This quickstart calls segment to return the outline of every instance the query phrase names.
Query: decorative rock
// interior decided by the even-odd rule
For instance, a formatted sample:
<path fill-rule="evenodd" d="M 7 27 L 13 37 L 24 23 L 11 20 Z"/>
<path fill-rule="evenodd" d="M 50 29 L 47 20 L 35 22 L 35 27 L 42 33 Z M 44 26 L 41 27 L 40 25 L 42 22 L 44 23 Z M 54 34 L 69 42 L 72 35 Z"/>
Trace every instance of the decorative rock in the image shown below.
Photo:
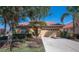
<path fill-rule="evenodd" d="M 21 44 L 20 42 L 14 42 L 13 45 L 13 47 L 15 47 L 19 48 Z"/>
<path fill-rule="evenodd" d="M 33 48 L 37 48 L 41 45 L 39 45 L 35 42 L 32 41 L 27 43 L 28 45 L 28 47 Z"/>

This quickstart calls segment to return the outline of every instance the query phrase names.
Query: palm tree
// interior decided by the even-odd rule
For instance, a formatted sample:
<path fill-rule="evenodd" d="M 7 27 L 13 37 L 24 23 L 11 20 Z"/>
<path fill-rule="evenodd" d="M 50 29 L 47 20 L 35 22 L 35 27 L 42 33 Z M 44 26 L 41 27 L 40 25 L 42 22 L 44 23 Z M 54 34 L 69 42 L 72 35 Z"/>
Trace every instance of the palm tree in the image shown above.
<path fill-rule="evenodd" d="M 76 38 L 75 34 L 76 22 L 78 17 L 79 7 L 75 6 L 74 7 L 70 6 L 72 7 L 67 7 L 68 12 L 63 14 L 61 18 L 61 22 L 63 22 L 64 18 L 69 15 L 72 15 L 73 17 L 73 35 L 75 40 Z"/>

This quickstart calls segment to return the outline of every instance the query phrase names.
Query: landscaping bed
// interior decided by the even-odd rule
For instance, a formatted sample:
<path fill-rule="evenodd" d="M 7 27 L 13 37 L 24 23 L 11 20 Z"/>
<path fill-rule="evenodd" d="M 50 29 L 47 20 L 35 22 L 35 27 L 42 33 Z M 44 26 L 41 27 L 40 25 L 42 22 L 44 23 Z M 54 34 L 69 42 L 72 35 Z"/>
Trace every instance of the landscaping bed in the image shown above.
<path fill-rule="evenodd" d="M 22 42 L 15 42 L 13 45 L 12 52 L 44 52 L 45 50 L 41 39 L 38 38 L 36 39 L 29 38 L 31 39 L 33 39 L 28 41 Z M 0 52 L 10 52 L 10 47 L 2 47 L 4 48 L 0 48 Z"/>

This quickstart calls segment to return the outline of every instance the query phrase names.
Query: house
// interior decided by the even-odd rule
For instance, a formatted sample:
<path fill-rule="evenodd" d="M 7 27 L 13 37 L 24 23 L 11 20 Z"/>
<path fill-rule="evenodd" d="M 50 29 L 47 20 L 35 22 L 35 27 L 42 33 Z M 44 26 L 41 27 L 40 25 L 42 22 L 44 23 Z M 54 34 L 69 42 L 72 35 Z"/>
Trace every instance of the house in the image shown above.
<path fill-rule="evenodd" d="M 53 22 L 45 22 L 48 24 L 44 26 L 37 26 L 39 30 L 40 27 L 41 31 L 40 30 L 41 34 L 40 36 L 43 35 L 44 36 L 48 35 L 48 36 L 59 36 L 61 34 L 59 33 L 61 28 L 63 28 L 63 25 L 61 24 L 56 24 Z M 28 25 L 24 23 L 17 26 L 22 27 L 24 27 L 29 28 L 30 27 L 28 23 Z M 37 22 L 38 23 L 41 21 L 30 21 L 33 23 Z M 47 34 L 49 33 L 49 35 Z M 34 28 L 33 27 L 33 29 L 34 29 Z M 44 34 L 44 32 L 45 32 L 45 33 Z"/>
<path fill-rule="evenodd" d="M 43 30 L 47 30 L 47 33 L 46 31 L 45 36 L 51 37 L 56 36 L 54 37 L 59 37 L 60 35 L 61 28 L 63 28 L 63 25 L 61 24 L 53 24 L 46 26 L 42 26 L 41 29 Z"/>

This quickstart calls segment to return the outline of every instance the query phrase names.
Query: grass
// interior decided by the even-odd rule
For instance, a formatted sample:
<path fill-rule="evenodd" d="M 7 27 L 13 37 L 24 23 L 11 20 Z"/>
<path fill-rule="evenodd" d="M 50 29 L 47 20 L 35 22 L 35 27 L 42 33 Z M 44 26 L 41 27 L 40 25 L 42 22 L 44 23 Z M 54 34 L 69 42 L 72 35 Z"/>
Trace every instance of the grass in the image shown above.
<path fill-rule="evenodd" d="M 43 47 L 37 48 L 31 48 L 25 47 L 27 48 L 18 48 L 20 49 L 16 48 L 12 51 L 17 52 L 44 52 Z"/>
<path fill-rule="evenodd" d="M 25 47 L 27 48 L 14 48 L 12 52 L 44 52 L 43 47 L 39 48 L 31 48 Z M 9 48 L 2 48 L 1 50 L 0 48 L 0 52 L 10 52 Z"/>

